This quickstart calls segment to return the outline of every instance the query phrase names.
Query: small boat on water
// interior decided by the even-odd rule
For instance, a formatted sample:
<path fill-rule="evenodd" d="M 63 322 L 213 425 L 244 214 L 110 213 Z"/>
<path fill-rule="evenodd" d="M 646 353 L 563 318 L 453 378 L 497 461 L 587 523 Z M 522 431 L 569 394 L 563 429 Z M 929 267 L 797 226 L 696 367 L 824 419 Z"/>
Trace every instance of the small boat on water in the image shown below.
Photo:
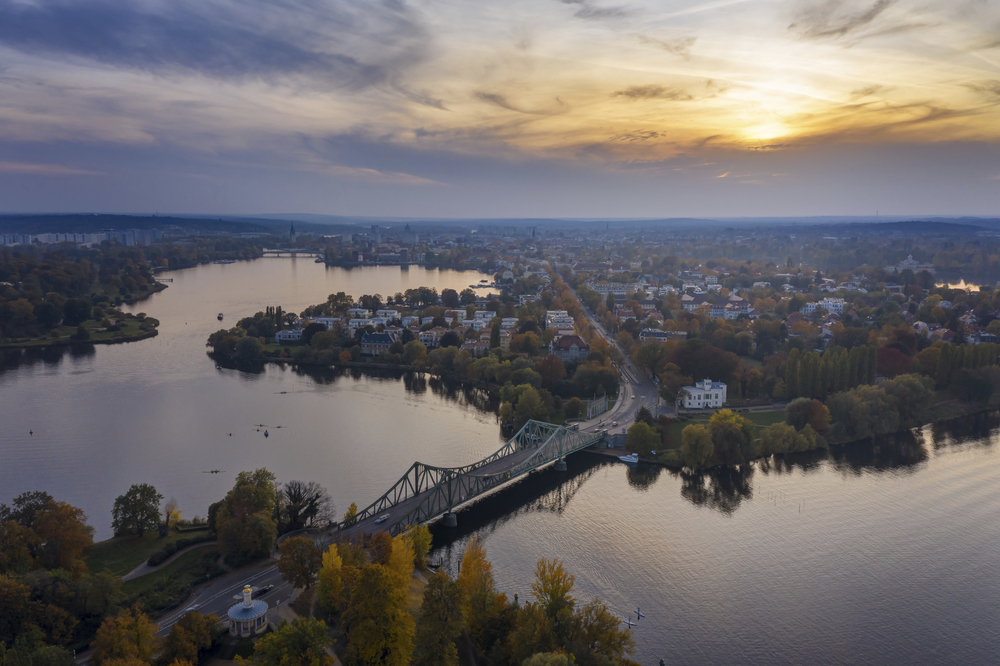
<path fill-rule="evenodd" d="M 223 320 L 223 313 L 220 312 L 217 317 L 219 321 Z"/>
<path fill-rule="evenodd" d="M 626 456 L 619 456 L 619 460 L 625 463 L 635 464 L 639 462 L 639 458 L 637 453 L 633 453 Z"/>
<path fill-rule="evenodd" d="M 316 258 L 314 263 L 324 263 L 324 259 L 320 258 Z"/>

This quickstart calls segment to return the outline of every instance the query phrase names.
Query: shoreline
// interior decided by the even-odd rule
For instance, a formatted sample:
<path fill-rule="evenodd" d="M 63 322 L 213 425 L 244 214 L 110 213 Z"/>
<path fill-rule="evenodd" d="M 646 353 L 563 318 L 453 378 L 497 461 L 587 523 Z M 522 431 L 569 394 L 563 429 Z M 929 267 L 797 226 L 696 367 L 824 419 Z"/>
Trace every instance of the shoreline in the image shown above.
<path fill-rule="evenodd" d="M 919 424 L 900 428 L 892 432 L 878 435 L 864 439 L 852 440 L 832 443 L 828 443 L 826 447 L 819 447 L 808 450 L 758 456 L 750 460 L 748 464 L 765 459 L 772 456 L 781 456 L 811 453 L 822 450 L 828 451 L 834 447 L 843 447 L 869 440 L 873 442 L 879 438 L 899 435 L 939 423 L 943 423 L 990 412 L 1000 412 L 1000 406 L 981 405 L 981 407 L 973 408 L 960 414 L 953 414 L 931 419 Z M 619 456 L 630 452 L 623 446 L 616 446 L 612 447 L 596 445 L 583 450 L 602 456 L 617 459 Z M 639 462 L 652 465 L 656 465 L 674 471 L 679 471 L 688 468 L 684 465 L 674 465 L 640 456 Z M 691 470 L 696 473 L 706 473 L 723 466 L 717 465 L 711 467 Z M 680 449 L 668 449 L 677 452 Z"/>

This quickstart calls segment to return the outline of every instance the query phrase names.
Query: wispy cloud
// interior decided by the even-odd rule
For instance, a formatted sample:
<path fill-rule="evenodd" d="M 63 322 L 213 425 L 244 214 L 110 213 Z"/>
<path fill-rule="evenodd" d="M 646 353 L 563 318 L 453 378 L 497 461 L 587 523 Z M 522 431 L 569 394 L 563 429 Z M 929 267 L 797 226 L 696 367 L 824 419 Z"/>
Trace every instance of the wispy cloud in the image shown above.
<path fill-rule="evenodd" d="M 623 6 L 601 7 L 594 4 L 588 0 L 558 0 L 563 4 L 578 6 L 573 16 L 583 19 L 614 19 L 626 17 L 634 13 L 634 10 Z"/>
<path fill-rule="evenodd" d="M 800 18 L 788 27 L 806 37 L 816 38 L 827 37 L 841 37 L 871 23 L 893 4 L 894 0 L 878 0 L 866 8 L 856 11 L 840 11 L 845 4 L 844 0 L 823 0 L 817 4 L 813 4 L 800 10 Z"/>
<path fill-rule="evenodd" d="M 410 174 L 397 172 L 385 172 L 374 169 L 332 165 L 322 168 L 321 172 L 333 176 L 375 183 L 413 185 L 443 185 L 443 183 Z"/>
<path fill-rule="evenodd" d="M 633 101 L 655 99 L 659 99 L 675 101 L 687 101 L 693 99 L 690 94 L 684 91 L 672 88 L 652 84 L 650 85 L 635 85 L 616 91 L 611 94 L 612 97 L 623 98 Z"/>
<path fill-rule="evenodd" d="M 641 42 L 653 45 L 669 53 L 682 58 L 686 60 L 690 60 L 692 47 L 697 42 L 697 37 L 693 36 L 684 36 L 671 39 L 659 39 L 642 34 L 637 36 Z"/>
<path fill-rule="evenodd" d="M 60 165 L 50 164 L 42 164 L 15 162 L 0 162 L 0 173 L 14 174 L 47 175 L 59 176 L 62 175 L 104 175 L 104 172 L 77 168 Z"/>

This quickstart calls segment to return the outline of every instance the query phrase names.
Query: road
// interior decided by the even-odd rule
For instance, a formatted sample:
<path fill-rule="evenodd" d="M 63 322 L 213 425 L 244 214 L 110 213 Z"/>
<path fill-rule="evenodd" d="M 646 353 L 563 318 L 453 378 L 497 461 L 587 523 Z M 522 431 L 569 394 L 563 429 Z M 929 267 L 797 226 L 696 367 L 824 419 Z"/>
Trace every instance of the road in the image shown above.
<path fill-rule="evenodd" d="M 277 603 L 287 603 L 293 589 L 291 585 L 283 581 L 274 560 L 269 560 L 262 565 L 247 568 L 224 575 L 200 588 L 180 607 L 169 612 L 156 621 L 159 625 L 158 636 L 166 636 L 170 629 L 187 610 L 193 608 L 205 614 L 214 614 L 224 620 L 230 607 L 242 601 L 242 591 L 247 584 L 257 588 L 272 584 L 274 588 L 260 598 L 273 608 Z"/>
<path fill-rule="evenodd" d="M 661 410 L 658 406 L 658 391 L 654 382 L 643 374 L 632 362 L 623 351 L 623 360 L 617 367 L 620 377 L 619 397 L 614 406 L 607 412 L 589 420 L 579 422 L 579 429 L 587 431 L 608 430 L 609 434 L 621 434 L 623 429 L 634 422 L 636 413 L 640 407 L 646 406 L 655 417 Z M 604 338 L 613 347 L 621 352 L 614 337 L 583 303 L 572 288 L 569 289 L 580 304 L 584 314 L 595 331 Z M 617 427 L 610 425 L 617 422 Z"/>

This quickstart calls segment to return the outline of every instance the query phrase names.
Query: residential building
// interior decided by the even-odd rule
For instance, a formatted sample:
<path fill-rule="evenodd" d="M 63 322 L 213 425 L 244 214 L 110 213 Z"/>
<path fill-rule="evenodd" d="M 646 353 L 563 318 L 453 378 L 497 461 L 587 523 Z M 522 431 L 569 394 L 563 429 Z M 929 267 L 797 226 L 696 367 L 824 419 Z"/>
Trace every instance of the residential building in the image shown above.
<path fill-rule="evenodd" d="M 364 308 L 352 308 L 347 311 L 349 317 L 362 318 L 367 318 L 371 317 L 371 313 L 368 309 Z"/>
<path fill-rule="evenodd" d="M 639 341 L 644 343 L 648 341 L 667 342 L 671 340 L 682 341 L 686 340 L 688 333 L 684 331 L 666 331 L 654 329 L 642 329 L 639 335 Z"/>
<path fill-rule="evenodd" d="M 277 331 L 275 335 L 275 340 L 277 344 L 284 344 L 293 342 L 297 342 L 301 339 L 302 329 L 296 328 L 294 329 L 288 329 Z"/>
<path fill-rule="evenodd" d="M 388 352 L 389 348 L 393 343 L 393 339 L 389 334 L 383 333 L 374 333 L 370 334 L 365 334 L 362 338 L 361 342 L 362 354 L 377 356 L 383 353 Z"/>
<path fill-rule="evenodd" d="M 570 335 L 554 339 L 549 345 L 549 352 L 564 361 L 573 361 L 586 359 L 590 352 L 590 347 L 583 339 L 575 335 Z"/>
<path fill-rule="evenodd" d="M 499 335 L 500 339 L 501 349 L 504 354 L 510 353 L 510 342 L 513 336 L 510 330 L 501 330 Z"/>
<path fill-rule="evenodd" d="M 683 408 L 688 409 L 720 408 L 726 403 L 727 384 L 719 382 L 714 382 L 709 379 L 705 379 L 701 382 L 696 382 L 694 386 L 686 386 L 682 388 L 682 395 Z"/>

